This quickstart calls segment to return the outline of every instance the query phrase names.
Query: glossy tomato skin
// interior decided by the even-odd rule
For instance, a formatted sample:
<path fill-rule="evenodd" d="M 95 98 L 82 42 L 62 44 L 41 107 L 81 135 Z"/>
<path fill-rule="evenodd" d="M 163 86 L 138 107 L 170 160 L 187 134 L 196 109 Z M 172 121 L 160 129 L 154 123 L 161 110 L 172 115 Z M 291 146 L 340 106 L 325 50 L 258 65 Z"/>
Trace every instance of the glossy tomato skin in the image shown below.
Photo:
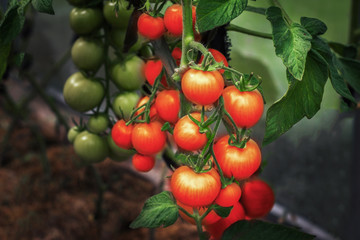
<path fill-rule="evenodd" d="M 119 10 L 116 14 L 115 7 L 116 2 L 106 1 L 104 2 L 103 13 L 105 19 L 107 23 L 108 23 L 114 28 L 119 29 L 126 30 L 129 21 L 133 10 L 133 8 L 127 9 L 128 4 L 129 3 L 124 0 L 120 0 L 119 3 Z"/>
<path fill-rule="evenodd" d="M 169 33 L 173 35 L 174 36 L 179 37 L 182 35 L 183 27 L 183 21 L 182 6 L 179 4 L 173 4 L 166 9 L 164 16 L 164 22 L 165 26 Z M 192 6 L 192 15 L 193 27 L 194 27 L 196 20 L 196 7 Z"/>
<path fill-rule="evenodd" d="M 241 190 L 240 186 L 236 183 L 231 183 L 231 184 L 222 189 L 221 189 L 219 194 L 215 200 L 215 203 L 223 207 L 230 207 L 234 205 L 234 204 L 238 202 L 241 196 Z"/>
<path fill-rule="evenodd" d="M 187 115 L 183 117 L 175 124 L 175 125 L 173 133 L 175 143 L 181 148 L 188 151 L 195 151 L 200 149 L 205 146 L 206 143 L 208 139 L 205 133 L 201 133 L 199 132 L 199 128 Z M 191 116 L 195 118 L 196 120 L 201 121 L 201 114 L 197 112 L 193 112 L 195 113 L 191 113 Z M 205 115 L 205 120 L 207 119 Z"/>
<path fill-rule="evenodd" d="M 260 167 L 261 161 L 261 152 L 256 142 L 251 139 L 247 142 L 245 148 L 239 148 L 228 144 L 229 135 L 226 135 L 218 140 L 214 145 L 214 150 L 215 156 L 225 176 L 229 178 L 233 177 L 238 180 L 249 178 Z"/>
<path fill-rule="evenodd" d="M 154 156 L 145 155 L 139 154 L 135 154 L 132 159 L 132 164 L 134 168 L 138 171 L 143 172 L 147 172 L 154 168 L 155 163 L 155 159 Z"/>
<path fill-rule="evenodd" d="M 214 240 L 221 240 L 224 231 L 234 223 L 238 221 L 246 219 L 245 218 L 245 212 L 243 206 L 238 202 L 234 204 L 232 209 L 228 217 L 221 219 L 214 224 L 208 225 L 205 226 L 206 231 L 209 232 Z"/>
<path fill-rule="evenodd" d="M 112 66 L 111 73 L 111 78 L 114 83 L 119 89 L 129 91 L 133 91 L 138 89 L 143 85 L 145 81 L 145 77 L 143 75 L 143 71 L 144 63 L 142 59 L 136 56 L 134 56 L 129 59 L 128 59 L 124 62 L 117 63 Z"/>
<path fill-rule="evenodd" d="M 159 117 L 163 120 L 174 124 L 177 122 L 180 109 L 180 98 L 179 91 L 177 90 L 163 90 L 158 94 L 156 98 L 155 105 L 156 111 Z"/>
<path fill-rule="evenodd" d="M 162 70 L 163 66 L 161 60 L 148 60 L 145 65 L 144 68 L 144 74 L 147 81 L 151 86 L 153 86 L 157 77 L 159 76 Z M 166 88 L 167 86 L 166 78 L 165 73 L 161 79 L 161 84 L 163 84 Z"/>
<path fill-rule="evenodd" d="M 74 145 L 74 149 L 77 155 L 89 164 L 103 161 L 108 155 L 109 151 L 107 143 L 105 139 L 96 134 L 91 133 L 87 131 L 83 131 L 75 138 Z"/>
<path fill-rule="evenodd" d="M 214 201 L 218 194 L 221 188 L 220 176 L 214 168 L 209 171 L 204 173 L 197 173 L 187 166 L 181 166 L 175 170 L 171 178 L 170 182 L 171 190 L 176 200 L 177 200 L 188 206 L 193 207 L 199 207 L 206 206 L 210 205 Z"/>
<path fill-rule="evenodd" d="M 241 92 L 234 86 L 229 86 L 224 89 L 222 95 L 224 100 L 224 104 L 225 108 L 231 116 L 238 127 L 243 128 L 250 128 L 254 126 L 260 119 L 262 115 L 264 108 L 264 104 L 262 96 L 258 90 Z"/>
<path fill-rule="evenodd" d="M 86 78 L 82 73 L 78 72 L 73 74 L 66 80 L 63 91 L 64 101 L 73 109 L 80 112 L 84 112 L 88 111 L 92 109 L 100 104 L 105 94 L 105 90 L 100 80 L 93 78 Z"/>
<path fill-rule="evenodd" d="M 222 53 L 215 49 L 213 49 L 209 48 L 208 50 L 213 56 L 216 62 L 223 62 L 226 67 L 228 67 L 229 66 L 226 58 Z M 199 63 L 203 63 L 202 62 L 204 58 L 203 54 L 200 59 Z M 224 69 L 220 69 L 219 71 L 222 75 L 224 73 Z"/>
<path fill-rule="evenodd" d="M 80 37 L 74 43 L 71 49 L 71 53 L 72 59 L 77 68 L 84 71 L 97 71 L 100 67 L 104 61 L 105 55 L 104 46 L 101 40 L 88 38 Z"/>
<path fill-rule="evenodd" d="M 221 218 L 218 214 L 217 216 L 216 212 L 213 210 L 208 213 L 208 215 L 202 220 L 201 224 L 204 225 L 214 224 L 215 223 L 221 219 Z M 182 211 L 179 208 L 179 213 L 181 217 L 182 218 L 186 221 L 194 225 L 196 225 L 196 223 L 194 219 L 188 216 Z M 194 212 L 193 207 L 189 206 L 184 204 L 179 201 L 177 201 L 177 205 L 178 205 L 187 211 L 188 213 L 193 214 Z M 208 209 L 207 207 L 197 207 L 198 212 L 201 217 Z"/>
<path fill-rule="evenodd" d="M 134 127 L 131 124 L 127 126 L 125 121 L 121 119 L 122 120 L 117 121 L 113 127 L 111 131 L 111 134 L 112 138 L 117 146 L 118 146 L 125 149 L 130 149 L 134 146 L 132 146 L 131 137 L 133 130 Z"/>
<path fill-rule="evenodd" d="M 132 137 L 132 144 L 136 151 L 144 155 L 153 155 L 159 153 L 164 147 L 166 143 L 166 136 L 165 132 L 161 131 L 162 124 L 157 121 L 153 121 L 149 123 L 140 123 L 136 124 L 133 130 Z"/>
<path fill-rule="evenodd" d="M 193 103 L 201 105 L 208 105 L 212 104 L 217 101 L 219 97 L 220 97 L 224 87 L 224 81 L 222 75 L 217 71 L 205 71 L 193 69 L 188 69 L 190 70 L 186 71 L 181 80 L 182 91 L 187 99 Z"/>
<path fill-rule="evenodd" d="M 160 17 L 153 17 L 145 13 L 141 14 L 138 20 L 137 25 L 139 34 L 151 40 L 154 40 L 160 38 L 165 32 L 165 27 L 163 19 Z"/>
<path fill-rule="evenodd" d="M 81 35 L 92 33 L 101 27 L 103 20 L 103 16 L 101 10 L 96 8 L 73 8 L 70 13 L 70 25 L 73 31 L 78 34 Z"/>
<path fill-rule="evenodd" d="M 240 201 L 244 207 L 246 215 L 251 218 L 259 218 L 263 217 L 268 214 L 274 205 L 275 199 L 274 193 L 271 187 L 267 183 L 260 179 L 254 179 L 247 182 L 243 185 L 243 194 Z"/>
<path fill-rule="evenodd" d="M 124 118 L 125 119 L 129 119 L 130 116 L 133 110 L 136 106 L 140 98 L 138 94 L 135 92 L 121 92 L 121 93 L 117 95 L 114 99 L 112 103 L 112 108 L 115 114 L 120 118 L 122 113 Z"/>

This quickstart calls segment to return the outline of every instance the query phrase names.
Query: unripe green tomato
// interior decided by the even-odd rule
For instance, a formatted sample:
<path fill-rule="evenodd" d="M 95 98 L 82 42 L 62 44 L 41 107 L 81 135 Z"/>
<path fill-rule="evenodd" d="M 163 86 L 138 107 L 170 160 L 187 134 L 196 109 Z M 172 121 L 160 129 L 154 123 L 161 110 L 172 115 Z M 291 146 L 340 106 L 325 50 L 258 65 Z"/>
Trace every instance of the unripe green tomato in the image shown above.
<path fill-rule="evenodd" d="M 133 10 L 133 8 L 128 9 L 127 11 L 128 2 L 124 0 L 120 0 L 119 3 L 119 10 L 116 14 L 115 9 L 115 2 L 106 1 L 104 2 L 103 13 L 105 19 L 113 28 L 117 28 L 125 30 L 126 29 L 131 15 Z"/>
<path fill-rule="evenodd" d="M 114 112 L 118 117 L 122 117 L 121 112 L 121 110 L 123 114 L 125 119 L 129 119 L 131 113 L 136 106 L 140 98 L 138 94 L 135 92 L 122 92 L 116 96 L 112 104 L 112 107 Z"/>
<path fill-rule="evenodd" d="M 150 58 L 154 55 L 152 47 L 150 45 L 146 44 L 147 45 L 142 46 L 140 50 L 140 55 L 144 58 Z"/>
<path fill-rule="evenodd" d="M 73 126 L 75 127 L 70 128 L 67 134 L 67 138 L 70 143 L 72 143 L 76 140 L 75 139 L 81 131 L 80 132 L 78 126 Z"/>
<path fill-rule="evenodd" d="M 120 162 L 126 160 L 136 153 L 137 152 L 133 149 L 129 149 L 131 150 L 121 148 L 116 145 L 111 136 L 112 135 L 108 135 L 107 138 L 107 142 L 109 147 L 110 153 L 109 155 L 112 160 Z"/>
<path fill-rule="evenodd" d="M 136 56 L 134 56 L 129 59 L 128 58 L 125 62 L 117 63 L 112 67 L 111 72 L 111 76 L 112 80 L 116 86 L 120 89 L 128 91 L 133 91 L 138 89 L 144 84 L 145 80 L 144 74 L 143 73 L 144 63 L 142 59 Z"/>
<path fill-rule="evenodd" d="M 90 132 L 98 134 L 99 133 L 103 132 L 107 129 L 108 129 L 109 124 L 109 120 L 107 115 L 103 113 L 101 114 L 99 114 L 91 116 L 88 121 L 87 126 L 87 127 Z"/>
<path fill-rule="evenodd" d="M 80 37 L 75 42 L 72 47 L 71 52 L 72 59 L 77 68 L 81 70 L 88 71 L 97 71 L 103 63 L 105 56 L 104 46 L 101 40 L 88 38 Z"/>
<path fill-rule="evenodd" d="M 66 103 L 73 109 L 80 112 L 85 112 L 90 110 L 97 106 L 101 103 L 104 96 L 105 92 L 103 85 L 98 79 L 94 78 L 86 78 L 80 71 L 71 75 L 66 81 L 63 91 L 63 95 Z"/>
<path fill-rule="evenodd" d="M 85 131 L 81 132 L 75 139 L 74 144 L 74 149 L 77 155 L 89 164 L 103 161 L 108 155 L 109 153 L 109 147 L 105 138 L 101 137 L 97 134 L 91 133 L 85 130 Z"/>
<path fill-rule="evenodd" d="M 100 28 L 102 24 L 103 20 L 103 16 L 101 10 L 96 8 L 82 8 L 74 7 L 70 13 L 70 25 L 74 32 L 80 35 L 88 34 Z"/>

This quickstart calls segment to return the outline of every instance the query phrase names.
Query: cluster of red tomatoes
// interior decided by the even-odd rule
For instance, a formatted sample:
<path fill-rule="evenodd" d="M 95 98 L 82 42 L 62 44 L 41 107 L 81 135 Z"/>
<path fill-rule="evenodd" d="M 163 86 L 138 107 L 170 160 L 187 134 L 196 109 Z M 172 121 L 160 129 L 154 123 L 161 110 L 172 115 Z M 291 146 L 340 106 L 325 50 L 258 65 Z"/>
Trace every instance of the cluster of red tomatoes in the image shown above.
<path fill-rule="evenodd" d="M 64 97 L 69 106 L 79 112 L 92 112 L 85 126 L 81 124 L 69 130 L 68 137 L 78 155 L 89 163 L 100 162 L 109 156 L 113 159 L 125 159 L 131 155 L 134 168 L 142 172 L 150 171 L 154 167 L 156 155 L 161 152 L 169 142 L 176 144 L 172 148 L 189 157 L 186 162 L 180 162 L 181 167 L 175 169 L 170 179 L 171 191 L 180 209 L 179 213 L 187 221 L 195 223 L 194 213 L 199 215 L 201 223 L 215 239 L 220 239 L 224 230 L 237 220 L 262 217 L 268 213 L 274 203 L 274 195 L 270 187 L 264 182 L 254 177 L 261 164 L 261 152 L 256 142 L 243 133 L 257 123 L 262 115 L 264 106 L 261 92 L 246 87 L 248 83 L 241 77 L 235 81 L 229 81 L 225 75 L 225 70 L 230 68 L 224 55 L 215 49 L 209 49 L 200 57 L 198 62 L 180 73 L 180 87 L 165 73 L 163 63 L 153 56 L 145 62 L 139 56 L 142 47 L 152 44 L 146 41 L 159 38 L 167 31 L 170 35 L 180 38 L 183 32 L 182 7 L 178 4 L 171 5 L 166 10 L 163 18 L 149 13 L 142 13 L 138 19 L 138 32 L 144 39 L 139 38 L 140 43 L 133 46 L 129 54 L 122 54 L 125 32 L 132 10 L 127 7 L 127 2 L 121 0 L 122 5 L 116 7 L 114 2 L 106 1 L 97 7 L 82 7 L 84 3 L 80 0 L 67 0 L 75 6 L 70 15 L 70 24 L 75 33 L 79 35 L 72 48 L 72 59 L 79 71 L 68 78 L 64 87 Z M 214 204 L 224 207 L 233 207 L 228 217 L 222 218 L 213 210 Z M 217 139 L 216 135 L 220 122 L 229 127 L 229 134 Z M 172 54 L 178 66 L 182 55 L 180 47 L 173 47 Z M 145 82 L 151 92 L 150 96 L 139 97 L 139 90 Z M 192 104 L 192 111 L 181 113 L 182 105 L 186 102 Z M 196 32 L 196 6 L 192 7 L 193 31 Z M 103 65 L 106 74 L 105 79 L 94 76 Z M 113 112 L 119 119 L 112 125 L 109 111 Z M 117 90 L 110 94 L 111 83 Z M 243 81 L 239 85 L 236 81 Z"/>

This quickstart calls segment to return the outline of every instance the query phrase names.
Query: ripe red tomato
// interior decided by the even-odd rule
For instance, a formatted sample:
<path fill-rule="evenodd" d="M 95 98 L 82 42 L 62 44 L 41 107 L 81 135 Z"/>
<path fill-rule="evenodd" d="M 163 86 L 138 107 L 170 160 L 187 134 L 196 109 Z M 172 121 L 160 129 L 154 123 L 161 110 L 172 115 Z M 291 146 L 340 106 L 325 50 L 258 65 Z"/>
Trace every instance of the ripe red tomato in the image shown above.
<path fill-rule="evenodd" d="M 177 90 L 163 90 L 158 94 L 156 98 L 155 105 L 156 111 L 159 117 L 163 120 L 171 123 L 175 123 L 177 122 L 180 109 L 180 98 L 179 91 Z"/>
<path fill-rule="evenodd" d="M 177 65 L 178 67 L 180 64 L 182 54 L 182 50 L 180 48 L 176 47 L 175 47 L 172 52 L 171 54 L 173 58 L 174 58 Z"/>
<path fill-rule="evenodd" d="M 202 225 L 206 225 L 213 224 L 221 219 L 221 218 L 219 215 L 215 214 L 217 213 L 213 210 L 208 213 L 208 215 L 201 221 Z M 194 219 L 186 215 L 183 211 L 179 210 L 179 213 L 182 218 L 186 221 L 194 225 L 196 225 L 196 223 Z M 193 207 L 186 205 L 178 201 L 177 200 L 177 204 L 181 207 L 185 209 L 188 213 L 193 214 L 194 212 Z M 206 207 L 198 207 L 197 209 L 199 213 L 200 217 L 201 216 L 206 212 L 208 208 Z"/>
<path fill-rule="evenodd" d="M 223 62 L 226 67 L 228 67 L 229 66 L 226 58 L 222 53 L 215 49 L 208 48 L 210 49 L 208 49 L 209 51 L 213 56 L 216 62 Z M 204 58 L 204 56 L 202 55 L 200 60 L 199 63 L 203 63 L 202 62 Z M 220 69 L 219 71 L 222 75 L 224 73 L 224 69 Z"/>
<path fill-rule="evenodd" d="M 217 71 L 205 71 L 193 69 L 188 69 L 190 70 L 186 71 L 181 80 L 182 91 L 187 99 L 196 104 L 203 105 L 208 105 L 214 103 L 220 97 L 224 87 L 224 81 L 222 75 Z"/>
<path fill-rule="evenodd" d="M 245 179 L 251 176 L 260 167 L 261 159 L 261 152 L 256 142 L 251 139 L 247 142 L 245 148 L 239 148 L 228 144 L 229 135 L 226 135 L 218 140 L 215 144 L 213 149 L 214 149 L 215 156 L 225 176 L 229 178 L 233 177 L 238 180 Z"/>
<path fill-rule="evenodd" d="M 275 199 L 274 193 L 271 187 L 267 183 L 260 179 L 256 179 L 246 182 L 243 186 L 243 194 L 240 200 L 245 210 L 246 215 L 251 218 L 258 218 L 263 217 L 268 214 L 274 205 Z"/>
<path fill-rule="evenodd" d="M 219 194 L 215 200 L 215 203 L 223 207 L 229 207 L 233 206 L 236 202 L 238 202 L 241 196 L 241 190 L 240 186 L 236 183 L 233 183 L 229 185 L 222 189 L 221 189 Z"/>
<path fill-rule="evenodd" d="M 165 132 L 161 131 L 162 124 L 157 121 L 154 121 L 149 123 L 140 123 L 135 126 L 132 133 L 132 138 L 131 136 L 133 146 L 136 151 L 144 155 L 152 155 L 157 153 L 161 151 L 164 147 L 166 143 L 166 136 Z"/>
<path fill-rule="evenodd" d="M 173 5 L 167 8 L 164 15 L 164 22 L 165 26 L 169 33 L 179 38 L 182 34 L 183 28 L 183 21 L 182 6 L 179 4 L 173 4 Z M 193 29 L 196 21 L 196 7 L 192 5 L 192 15 Z"/>
<path fill-rule="evenodd" d="M 206 231 L 210 233 L 214 240 L 221 240 L 224 231 L 234 223 L 241 220 L 245 219 L 245 214 L 244 210 L 242 206 L 238 201 L 237 203 L 235 203 L 228 217 L 224 218 L 221 219 L 214 224 L 209 225 L 205 225 L 205 227 Z"/>
<path fill-rule="evenodd" d="M 138 31 L 141 35 L 152 40 L 154 40 L 160 38 L 165 32 L 165 27 L 163 19 L 160 17 L 153 17 L 145 13 L 144 13 L 140 15 L 140 16 L 137 23 Z"/>
<path fill-rule="evenodd" d="M 171 178 L 170 182 L 171 190 L 175 198 L 179 201 L 191 207 L 196 207 L 207 206 L 211 204 L 215 199 L 220 191 L 221 185 L 220 177 L 218 173 L 215 169 L 211 169 L 210 171 L 202 173 L 197 173 L 187 166 L 181 166 L 175 170 Z"/>
<path fill-rule="evenodd" d="M 149 100 L 150 99 L 149 96 L 145 96 L 141 98 L 136 106 L 136 108 L 137 108 L 146 104 Z M 156 107 L 153 105 L 151 105 L 150 110 L 150 114 L 149 112 L 150 119 L 154 119 L 156 117 L 157 113 Z M 145 111 L 145 107 L 144 107 L 140 109 L 135 113 L 135 116 L 138 115 L 144 111 Z M 146 117 L 142 116 L 141 119 L 143 119 Z"/>
<path fill-rule="evenodd" d="M 133 129 L 134 128 L 133 125 L 130 125 L 126 126 L 126 122 L 124 120 L 120 120 L 116 122 L 111 131 L 111 134 L 112 138 L 116 145 L 122 148 L 127 149 L 131 149 L 132 147 L 131 137 Z"/>
<path fill-rule="evenodd" d="M 135 154 L 132 159 L 132 164 L 137 171 L 143 172 L 147 172 L 151 170 L 154 167 L 155 163 L 155 158 L 152 156 L 139 154 Z"/>
<path fill-rule="evenodd" d="M 229 86 L 224 89 L 222 94 L 224 101 L 224 105 L 226 110 L 231 116 L 238 127 L 245 128 L 250 128 L 256 124 L 260 119 L 262 115 L 264 107 L 264 104 L 262 96 L 258 90 L 241 92 L 234 86 Z"/>
<path fill-rule="evenodd" d="M 163 66 L 161 60 L 148 60 L 145 65 L 144 67 L 144 71 L 145 77 L 148 82 L 152 87 L 155 82 L 156 78 L 158 77 L 162 70 Z M 166 78 L 165 73 L 161 79 L 161 82 L 166 88 L 167 86 Z"/>
<path fill-rule="evenodd" d="M 173 134 L 175 143 L 181 148 L 188 151 L 193 151 L 198 150 L 205 146 L 206 143 L 208 139 L 205 133 L 201 133 L 199 132 L 199 128 L 187 115 L 183 117 L 175 124 L 175 125 Z M 196 120 L 201 121 L 201 114 L 197 112 L 193 113 L 191 113 L 191 116 L 195 118 Z M 205 115 L 205 120 L 207 119 Z"/>

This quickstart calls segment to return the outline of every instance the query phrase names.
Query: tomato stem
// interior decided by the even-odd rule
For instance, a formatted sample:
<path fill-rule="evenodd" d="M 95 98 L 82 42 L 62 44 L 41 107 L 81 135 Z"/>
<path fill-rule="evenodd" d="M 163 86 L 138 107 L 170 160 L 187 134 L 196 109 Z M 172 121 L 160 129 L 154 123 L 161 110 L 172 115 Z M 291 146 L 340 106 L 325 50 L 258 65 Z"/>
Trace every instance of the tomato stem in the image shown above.
<path fill-rule="evenodd" d="M 194 41 L 194 37 L 192 21 L 192 0 L 182 0 L 183 23 L 182 46 L 182 53 L 180 67 L 186 67 L 188 63 L 187 54 L 187 53 L 190 48 L 190 43 Z"/>
<path fill-rule="evenodd" d="M 266 33 L 255 31 L 245 28 L 231 24 L 229 24 L 226 28 L 227 31 L 232 31 L 240 33 L 248 34 L 249 35 L 258 37 L 266 39 L 272 39 L 272 34 L 268 33 Z"/>

